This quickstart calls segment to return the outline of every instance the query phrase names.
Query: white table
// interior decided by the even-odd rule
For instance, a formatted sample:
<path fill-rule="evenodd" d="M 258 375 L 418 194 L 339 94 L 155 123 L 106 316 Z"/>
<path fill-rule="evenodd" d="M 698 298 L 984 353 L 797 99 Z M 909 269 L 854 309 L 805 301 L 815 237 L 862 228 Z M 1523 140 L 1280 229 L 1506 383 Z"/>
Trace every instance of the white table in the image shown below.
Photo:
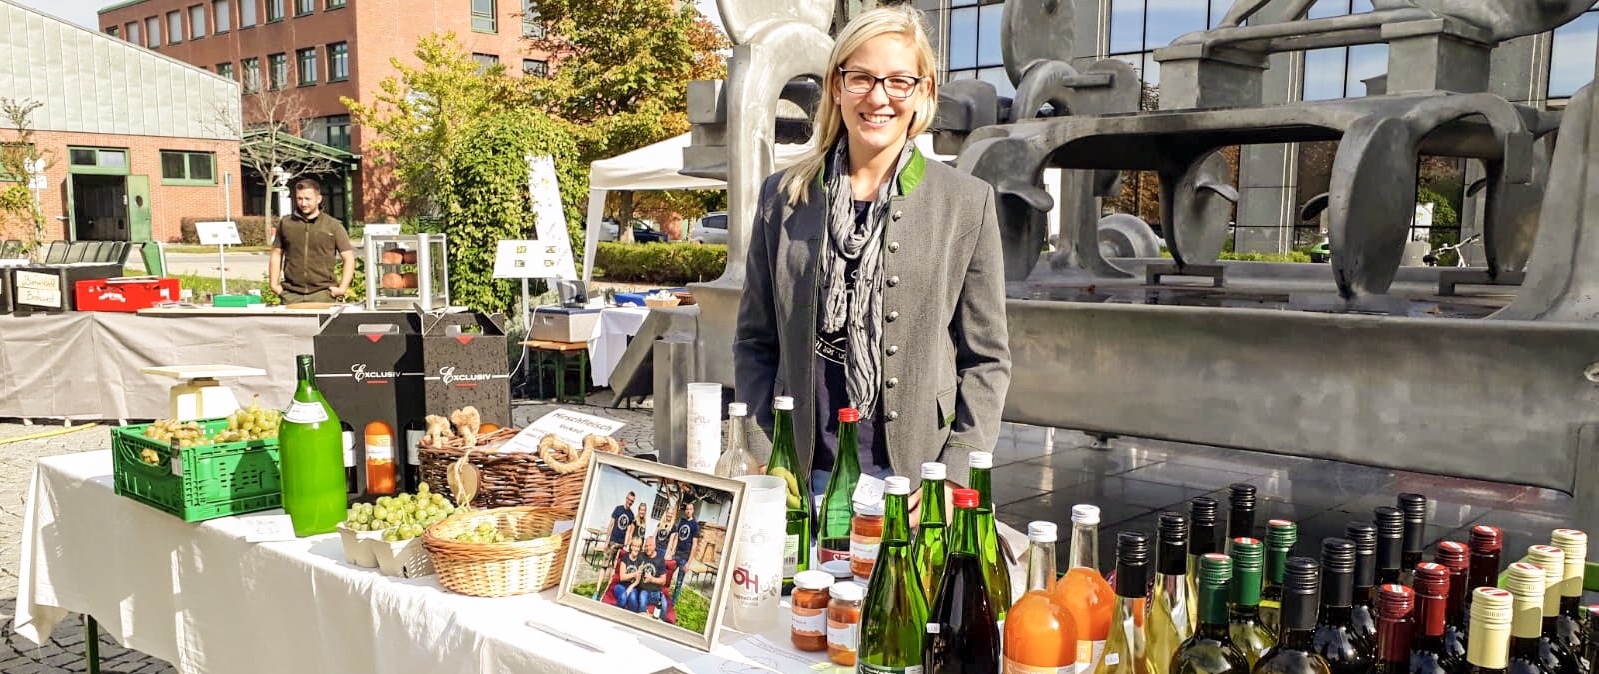
<path fill-rule="evenodd" d="M 610 376 L 628 347 L 629 339 L 636 334 L 649 315 L 650 308 L 627 306 L 603 309 L 598 324 L 598 334 L 589 340 L 591 379 L 594 386 L 599 387 L 608 386 Z"/>
<path fill-rule="evenodd" d="M 816 662 L 816 657 L 788 649 L 786 620 L 770 638 L 789 652 L 759 652 L 757 640 L 726 630 L 712 655 L 611 624 L 554 603 L 553 590 L 537 595 L 488 599 L 447 593 L 430 577 L 400 580 L 346 564 L 335 533 L 288 542 L 254 544 L 245 542 L 238 517 L 191 524 L 113 493 L 109 451 L 45 457 L 36 466 L 24 515 L 15 632 L 37 644 L 70 612 L 92 615 L 121 644 L 170 662 L 183 673 L 357 672 L 390 674 L 602 672 L 620 674 L 647 674 L 675 669 L 696 674 L 724 671 L 772 672 L 756 661 Z M 606 653 L 595 653 L 525 625 L 530 616 L 606 646 Z"/>

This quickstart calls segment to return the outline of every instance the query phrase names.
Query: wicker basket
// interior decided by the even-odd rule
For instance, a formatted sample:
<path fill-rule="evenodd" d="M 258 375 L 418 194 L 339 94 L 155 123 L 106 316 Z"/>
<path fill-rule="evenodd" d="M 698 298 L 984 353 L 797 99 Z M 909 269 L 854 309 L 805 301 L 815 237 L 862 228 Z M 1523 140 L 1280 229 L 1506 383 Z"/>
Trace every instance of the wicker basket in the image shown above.
<path fill-rule="evenodd" d="M 500 597 L 538 592 L 557 585 L 561 577 L 572 534 L 571 530 L 551 536 L 556 521 L 575 520 L 576 511 L 520 507 L 469 511 L 451 516 L 429 528 L 423 535 L 423 545 L 431 557 L 441 586 L 460 594 L 485 597 Z M 501 543 L 467 543 L 454 540 L 457 536 L 471 531 L 484 521 L 490 522 L 503 534 L 514 537 L 538 536 L 530 540 Z"/>
<path fill-rule="evenodd" d="M 584 484 L 586 469 L 564 474 L 555 472 L 536 453 L 504 453 L 493 451 L 484 446 L 509 439 L 519 431 L 512 429 L 503 429 L 479 439 L 478 448 L 467 460 L 479 470 L 480 482 L 471 505 L 477 508 L 532 507 L 574 511 L 578 508 Z M 455 502 L 455 496 L 448 487 L 447 474 L 448 467 L 461 458 L 465 448 L 449 446 L 439 448 L 423 446 L 418 448 L 421 477 L 435 490 Z"/>

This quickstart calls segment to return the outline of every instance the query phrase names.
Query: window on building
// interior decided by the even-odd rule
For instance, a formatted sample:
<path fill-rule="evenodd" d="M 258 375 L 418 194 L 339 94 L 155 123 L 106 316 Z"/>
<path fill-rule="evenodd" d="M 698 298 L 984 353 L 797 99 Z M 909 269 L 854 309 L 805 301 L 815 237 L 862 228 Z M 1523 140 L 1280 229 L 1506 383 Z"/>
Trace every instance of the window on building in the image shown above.
<path fill-rule="evenodd" d="M 316 48 L 297 49 L 298 84 L 302 86 L 314 85 L 317 81 L 318 60 Z"/>
<path fill-rule="evenodd" d="M 524 75 L 539 77 L 548 77 L 548 65 L 546 61 L 533 59 L 523 59 L 522 68 Z"/>
<path fill-rule="evenodd" d="M 214 24 L 213 32 L 217 34 L 225 33 L 232 29 L 230 0 L 213 0 L 212 5 L 213 22 Z"/>
<path fill-rule="evenodd" d="M 104 169 L 113 172 L 125 172 L 128 166 L 126 149 L 83 147 L 69 147 L 69 159 L 71 166 L 77 169 Z"/>
<path fill-rule="evenodd" d="M 335 82 L 348 80 L 349 71 L 348 66 L 348 45 L 344 41 L 327 45 L 328 59 L 328 82 Z"/>
<path fill-rule="evenodd" d="M 288 80 L 288 72 L 287 57 L 285 53 L 268 55 L 268 86 L 270 90 L 280 90 L 284 88 Z"/>
<path fill-rule="evenodd" d="M 257 23 L 257 0 L 239 0 L 238 8 L 239 10 L 239 27 L 243 28 L 254 27 Z"/>
<path fill-rule="evenodd" d="M 105 28 L 105 32 L 110 36 L 115 38 L 120 37 L 120 26 L 110 26 Z"/>
<path fill-rule="evenodd" d="M 471 0 L 471 20 L 472 30 L 476 32 L 497 33 L 496 0 Z"/>
<path fill-rule="evenodd" d="M 350 115 L 334 115 L 326 118 L 326 133 L 327 139 L 325 144 L 347 151 L 351 149 L 350 138 Z"/>
<path fill-rule="evenodd" d="M 295 0 L 295 17 L 303 16 L 312 14 L 314 10 L 315 0 Z"/>
<path fill-rule="evenodd" d="M 341 8 L 346 6 L 346 0 L 326 0 L 325 8 L 329 10 Z"/>
<path fill-rule="evenodd" d="M 140 22 L 130 22 L 124 25 L 124 34 L 126 41 L 137 45 L 142 43 L 141 26 Z"/>
<path fill-rule="evenodd" d="M 541 39 L 545 37 L 545 31 L 535 0 L 523 0 L 523 36 L 535 39 Z"/>
<path fill-rule="evenodd" d="M 194 5 L 189 8 L 189 36 L 190 40 L 204 38 L 206 34 L 206 24 L 205 9 L 204 5 Z"/>
<path fill-rule="evenodd" d="M 183 42 L 183 17 L 182 12 L 174 10 L 167 13 L 167 36 L 166 40 L 168 44 L 177 44 Z"/>
<path fill-rule="evenodd" d="M 235 75 L 234 64 L 231 62 L 221 63 L 215 65 L 215 72 L 219 75 L 231 79 L 236 79 Z"/>
<path fill-rule="evenodd" d="M 1014 88 L 1005 75 L 1000 48 L 1000 31 L 1004 8 L 1001 0 L 966 0 L 954 0 L 949 16 L 949 36 L 948 59 L 949 79 L 982 79 L 994 84 L 1000 95 L 1007 96 L 1014 94 Z"/>
<path fill-rule="evenodd" d="M 162 184 L 193 185 L 215 185 L 215 154 L 210 152 L 198 152 L 161 150 Z"/>
<path fill-rule="evenodd" d="M 266 22 L 272 22 L 281 21 L 284 17 L 284 0 L 265 0 L 266 8 Z"/>
<path fill-rule="evenodd" d="M 158 48 L 161 44 L 160 31 L 161 29 L 159 17 L 149 17 L 145 20 L 146 46 L 150 48 Z"/>
<path fill-rule="evenodd" d="M 473 53 L 472 58 L 477 63 L 479 72 L 482 73 L 486 72 L 499 64 L 499 58 L 497 55 L 478 53 Z"/>
<path fill-rule="evenodd" d="M 1546 92 L 1547 97 L 1553 99 L 1570 97 L 1580 88 L 1592 80 L 1595 69 L 1595 42 L 1599 32 L 1599 11 L 1590 11 L 1554 30 L 1552 35 L 1548 84 Z"/>
<path fill-rule="evenodd" d="M 243 93 L 258 93 L 261 89 L 261 70 L 259 57 L 249 57 L 241 60 L 242 82 Z"/>

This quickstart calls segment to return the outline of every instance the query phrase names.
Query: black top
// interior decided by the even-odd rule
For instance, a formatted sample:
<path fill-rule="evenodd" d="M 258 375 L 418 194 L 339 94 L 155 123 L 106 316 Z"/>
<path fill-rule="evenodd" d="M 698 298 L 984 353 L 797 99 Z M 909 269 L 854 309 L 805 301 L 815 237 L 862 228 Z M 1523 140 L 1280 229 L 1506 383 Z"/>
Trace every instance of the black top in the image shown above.
<path fill-rule="evenodd" d="M 824 305 L 818 295 L 815 359 L 817 410 L 817 440 L 811 465 L 813 470 L 831 471 L 837 449 L 838 409 L 855 406 L 847 391 L 845 357 L 847 350 L 847 337 L 845 328 L 828 333 L 821 328 Z M 883 420 L 880 414 L 873 414 L 871 418 L 862 417 L 857 428 L 859 462 L 863 473 L 879 474 L 892 470 L 885 446 L 880 446 L 876 439 L 883 436 Z M 872 202 L 856 200 L 854 204 L 857 223 L 862 223 L 869 214 Z M 851 284 L 850 301 L 854 302 L 853 283 L 858 271 L 858 260 L 850 260 L 846 266 L 846 277 Z"/>

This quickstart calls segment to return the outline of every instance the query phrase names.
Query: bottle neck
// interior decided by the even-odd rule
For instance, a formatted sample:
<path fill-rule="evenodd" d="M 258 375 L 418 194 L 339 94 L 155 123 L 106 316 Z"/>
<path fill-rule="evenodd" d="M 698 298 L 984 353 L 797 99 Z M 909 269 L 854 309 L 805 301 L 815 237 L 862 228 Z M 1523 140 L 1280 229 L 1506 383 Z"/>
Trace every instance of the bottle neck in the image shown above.
<path fill-rule="evenodd" d="M 1380 662 L 1387 663 L 1407 664 L 1412 648 L 1412 644 L 1415 627 L 1409 616 L 1401 618 L 1382 617 L 1377 622 L 1378 650 L 1378 658 Z"/>
<path fill-rule="evenodd" d="M 944 486 L 943 481 L 923 479 L 921 487 L 921 509 L 919 525 L 922 529 L 930 526 L 941 526 L 945 525 L 944 502 Z"/>
<path fill-rule="evenodd" d="M 838 449 L 835 455 L 834 473 L 858 475 L 860 471 L 858 455 L 858 433 L 857 422 L 839 422 L 837 431 Z M 851 495 L 845 494 L 846 498 Z"/>
<path fill-rule="evenodd" d="M 1442 597 L 1418 597 L 1415 618 L 1417 643 L 1430 638 L 1441 639 L 1445 631 L 1446 619 L 1447 600 Z"/>
<path fill-rule="evenodd" d="M 1328 572 L 1324 567 L 1322 581 L 1321 604 L 1324 623 L 1330 620 L 1329 612 L 1341 611 L 1347 621 L 1352 602 L 1354 592 L 1352 575 L 1347 572 Z"/>
<path fill-rule="evenodd" d="M 1269 547 L 1265 550 L 1264 565 L 1264 581 L 1265 586 L 1280 587 L 1283 581 L 1290 549 Z"/>
<path fill-rule="evenodd" d="M 1097 525 L 1074 524 L 1072 530 L 1069 553 L 1070 557 L 1069 568 L 1087 568 L 1097 570 L 1098 550 L 1098 530 Z"/>
<path fill-rule="evenodd" d="M 1253 532 L 1254 526 L 1255 512 L 1254 508 L 1232 508 L 1229 513 L 1228 528 L 1228 540 L 1240 537 L 1255 537 Z"/>
<path fill-rule="evenodd" d="M 1258 607 L 1260 596 L 1260 573 L 1258 569 L 1240 571 L 1235 569 L 1235 574 L 1231 582 L 1231 597 L 1233 605 L 1232 614 L 1235 619 L 1243 615 L 1253 616 L 1258 615 Z"/>
<path fill-rule="evenodd" d="M 1459 626 L 1465 623 L 1467 599 L 1471 590 L 1467 572 L 1463 570 L 1459 571 L 1451 570 L 1446 612 L 1445 617 L 1446 623 Z"/>
<path fill-rule="evenodd" d="M 1198 608 L 1198 631 L 1202 631 L 1208 627 L 1218 629 L 1226 635 L 1226 627 L 1229 622 L 1228 600 L 1230 591 L 1229 587 L 1230 583 L 1212 584 L 1202 582 L 1199 587 Z"/>
<path fill-rule="evenodd" d="M 1214 523 L 1205 524 L 1193 523 L 1191 527 L 1187 551 L 1190 558 L 1196 558 L 1217 551 L 1216 534 L 1217 529 Z"/>
<path fill-rule="evenodd" d="M 1055 549 L 1056 545 L 1053 541 L 1045 542 L 1036 541 L 1031 543 L 1028 554 L 1027 567 L 1028 573 L 1027 590 L 1052 590 L 1056 577 Z"/>
<path fill-rule="evenodd" d="M 1482 620 L 1473 620 L 1467 637 L 1467 661 L 1475 668 L 1490 670 L 1501 670 L 1506 668 L 1510 626 L 1496 625 L 1491 627 Z"/>
<path fill-rule="evenodd" d="M 991 478 L 991 470 L 983 468 L 970 468 L 970 488 L 978 492 L 978 510 L 988 513 L 993 513 Z"/>
<path fill-rule="evenodd" d="M 1309 648 L 1317 619 L 1317 599 L 1312 595 L 1305 595 L 1286 591 L 1282 601 L 1279 617 L 1280 623 L 1279 643 L 1284 647 L 1299 650 L 1305 650 Z"/>
<path fill-rule="evenodd" d="M 1284 626 L 1281 630 L 1281 634 L 1279 638 L 1279 644 L 1283 650 L 1302 651 L 1309 651 L 1312 646 L 1314 633 L 1314 629 L 1305 629 L 1291 628 Z"/>
<path fill-rule="evenodd" d="M 881 538 L 882 544 L 906 543 L 910 542 L 907 508 L 907 495 L 887 494 L 885 497 L 883 530 Z"/>
<path fill-rule="evenodd" d="M 1497 587 L 1496 579 L 1500 569 L 1500 563 L 1501 557 L 1499 552 L 1482 553 L 1472 550 L 1470 559 L 1469 574 L 1467 591 L 1468 595 L 1478 587 Z"/>
<path fill-rule="evenodd" d="M 773 409 L 773 462 L 781 461 L 786 464 L 792 464 L 797 460 L 793 443 L 792 410 Z M 797 468 L 797 466 L 784 466 L 792 468 Z"/>
<path fill-rule="evenodd" d="M 743 415 L 729 415 L 729 421 L 728 440 L 727 444 L 729 453 L 744 453 L 746 449 L 747 438 L 746 431 L 747 416 Z"/>

